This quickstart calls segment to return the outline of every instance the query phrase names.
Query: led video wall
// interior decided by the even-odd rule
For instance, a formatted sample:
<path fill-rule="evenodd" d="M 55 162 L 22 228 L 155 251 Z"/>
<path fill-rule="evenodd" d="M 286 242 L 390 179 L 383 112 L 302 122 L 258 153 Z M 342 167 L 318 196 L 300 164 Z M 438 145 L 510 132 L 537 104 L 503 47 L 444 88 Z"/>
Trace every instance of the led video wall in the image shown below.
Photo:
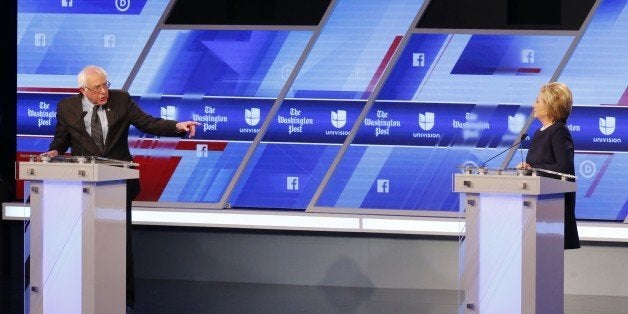
<path fill-rule="evenodd" d="M 565 82 L 574 91 L 575 105 L 568 124 L 575 141 L 578 183 L 577 216 L 582 219 L 624 220 L 628 210 L 628 119 L 628 50 L 626 1 L 606 0 L 596 7 L 592 18 L 578 31 L 514 31 L 424 30 L 415 27 L 427 3 L 423 1 L 382 0 L 366 3 L 359 0 L 332 0 L 318 25 L 269 26 L 171 25 L 165 22 L 174 1 L 159 0 L 127 1 L 19 0 L 18 7 L 18 155 L 47 151 L 54 130 L 57 101 L 77 92 L 76 74 L 86 65 L 94 64 L 106 68 L 113 88 L 127 89 L 145 111 L 161 118 L 198 121 L 201 125 L 194 139 L 154 137 L 131 127 L 129 143 L 136 162 L 140 163 L 142 191 L 137 200 L 147 205 L 273 209 L 390 214 L 441 214 L 459 211 L 458 196 L 451 192 L 452 175 L 460 164 L 482 164 L 515 142 L 527 121 L 540 85 L 555 80 Z M 511 161 L 511 166 L 524 159 L 529 139 Z M 502 165 L 502 156 L 486 163 L 493 168 Z M 531 134 L 540 126 L 534 122 L 527 132 Z"/>

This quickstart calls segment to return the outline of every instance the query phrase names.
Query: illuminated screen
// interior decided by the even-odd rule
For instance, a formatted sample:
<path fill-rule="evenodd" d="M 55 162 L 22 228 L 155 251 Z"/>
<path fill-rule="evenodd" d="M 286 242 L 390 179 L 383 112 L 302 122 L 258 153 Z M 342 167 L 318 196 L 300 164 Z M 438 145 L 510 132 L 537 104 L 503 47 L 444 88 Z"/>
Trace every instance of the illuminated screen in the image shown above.
<path fill-rule="evenodd" d="M 526 123 L 540 85 L 556 79 L 573 88 L 575 104 L 568 124 L 576 145 L 577 215 L 578 219 L 623 220 L 628 213 L 628 83 L 628 35 L 628 12 L 625 1 L 603 1 L 580 31 L 511 31 L 425 30 L 414 28 L 426 3 L 419 1 L 387 0 L 383 1 L 339 0 L 331 3 L 317 25 L 238 25 L 166 24 L 170 6 L 168 0 L 111 1 L 65 1 L 19 0 L 18 5 L 18 155 L 47 151 L 56 123 L 56 103 L 77 92 L 76 74 L 87 64 L 105 67 L 113 88 L 128 90 L 145 112 L 168 119 L 197 121 L 202 124 L 195 139 L 164 138 L 145 134 L 131 127 L 129 142 L 135 161 L 140 163 L 142 191 L 137 200 L 160 206 L 222 207 L 395 214 L 458 212 L 458 195 L 451 192 L 452 175 L 462 163 L 480 165 L 515 142 Z M 529 142 L 525 141 L 510 162 L 511 166 L 524 159 Z M 488 166 L 499 167 L 503 156 L 487 162 Z M 531 134 L 540 126 L 535 121 L 526 133 Z"/>

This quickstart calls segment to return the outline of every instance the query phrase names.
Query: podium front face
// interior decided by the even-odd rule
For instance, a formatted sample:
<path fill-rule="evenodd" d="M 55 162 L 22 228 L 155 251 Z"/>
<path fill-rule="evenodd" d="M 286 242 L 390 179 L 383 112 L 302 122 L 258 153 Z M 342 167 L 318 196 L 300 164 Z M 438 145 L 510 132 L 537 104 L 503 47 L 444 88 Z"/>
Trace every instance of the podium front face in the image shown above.
<path fill-rule="evenodd" d="M 564 273 L 564 193 L 575 191 L 575 183 L 543 177 L 533 176 L 472 174 L 455 174 L 454 179 L 454 191 L 461 193 L 461 207 L 464 207 L 466 220 L 465 237 L 461 247 L 461 252 L 464 268 L 461 280 L 465 291 L 465 297 L 462 306 L 465 313 L 563 313 Z"/>
<path fill-rule="evenodd" d="M 30 253 L 30 278 L 26 292 L 28 301 L 25 305 L 30 313 L 121 313 L 125 311 L 126 293 L 126 179 L 138 177 L 138 170 L 103 164 L 93 163 L 82 164 L 59 162 L 52 163 L 36 162 L 20 162 L 18 178 L 29 182 L 31 217 L 26 232 L 30 247 L 24 251 Z"/>

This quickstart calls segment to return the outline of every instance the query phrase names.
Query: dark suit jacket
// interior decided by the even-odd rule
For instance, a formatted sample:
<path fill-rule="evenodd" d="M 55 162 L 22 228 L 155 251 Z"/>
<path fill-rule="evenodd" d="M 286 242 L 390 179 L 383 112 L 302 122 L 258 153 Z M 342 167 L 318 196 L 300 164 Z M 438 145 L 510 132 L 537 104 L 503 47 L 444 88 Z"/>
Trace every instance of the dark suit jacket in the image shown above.
<path fill-rule="evenodd" d="M 526 162 L 535 168 L 540 168 L 575 175 L 574 166 L 574 147 L 572 138 L 569 131 L 563 122 L 556 122 L 543 131 L 537 130 L 532 139 L 531 145 L 526 158 Z M 575 214 L 575 207 L 576 197 L 575 193 L 565 193 L 565 229 L 564 233 L 565 241 L 565 249 L 579 248 L 580 246 Z M 542 172 L 538 175 L 544 175 Z"/>
<path fill-rule="evenodd" d="M 133 161 L 128 146 L 128 131 L 131 124 L 146 133 L 163 136 L 180 136 L 176 131 L 176 121 L 155 118 L 147 114 L 135 103 L 127 92 L 118 90 L 109 90 L 109 100 L 103 107 L 106 111 L 108 123 L 108 132 L 103 153 L 101 154 L 87 131 L 83 121 L 82 94 L 71 96 L 59 102 L 57 109 L 57 123 L 54 138 L 48 150 L 56 150 L 62 155 L 72 146 L 72 155 L 93 156 L 99 156 L 118 160 Z"/>

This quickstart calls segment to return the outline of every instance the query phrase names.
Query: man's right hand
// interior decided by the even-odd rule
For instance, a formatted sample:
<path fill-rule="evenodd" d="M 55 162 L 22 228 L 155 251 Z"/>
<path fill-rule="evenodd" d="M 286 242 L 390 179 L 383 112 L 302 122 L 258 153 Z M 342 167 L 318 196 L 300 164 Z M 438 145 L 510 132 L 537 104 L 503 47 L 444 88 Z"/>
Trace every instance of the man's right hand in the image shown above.
<path fill-rule="evenodd" d="M 53 150 L 40 154 L 43 156 L 54 157 L 59 155 L 59 154 L 57 150 Z"/>

